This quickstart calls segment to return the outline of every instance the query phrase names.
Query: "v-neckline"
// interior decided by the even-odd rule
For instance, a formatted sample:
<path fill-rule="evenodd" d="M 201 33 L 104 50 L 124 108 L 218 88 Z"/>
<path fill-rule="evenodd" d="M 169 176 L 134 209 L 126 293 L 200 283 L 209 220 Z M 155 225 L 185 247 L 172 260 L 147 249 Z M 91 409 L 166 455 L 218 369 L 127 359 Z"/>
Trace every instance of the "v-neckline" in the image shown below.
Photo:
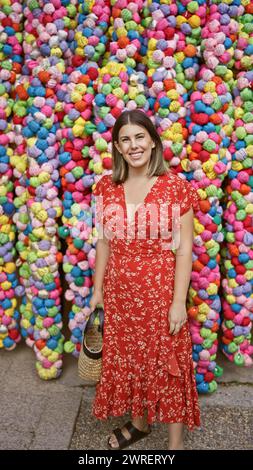
<path fill-rule="evenodd" d="M 128 223 L 128 224 L 132 225 L 131 224 L 135 223 L 135 218 L 138 211 L 140 207 L 144 205 L 148 197 L 159 180 L 162 175 L 158 175 L 155 181 L 149 190 L 144 199 L 144 200 L 137 205 L 137 208 L 134 212 L 134 214 L 132 220 L 129 220 L 128 215 L 127 208 L 127 204 L 125 190 L 123 183 L 121 183 L 122 190 L 123 194 L 124 207 L 126 214 L 126 219 Z"/>

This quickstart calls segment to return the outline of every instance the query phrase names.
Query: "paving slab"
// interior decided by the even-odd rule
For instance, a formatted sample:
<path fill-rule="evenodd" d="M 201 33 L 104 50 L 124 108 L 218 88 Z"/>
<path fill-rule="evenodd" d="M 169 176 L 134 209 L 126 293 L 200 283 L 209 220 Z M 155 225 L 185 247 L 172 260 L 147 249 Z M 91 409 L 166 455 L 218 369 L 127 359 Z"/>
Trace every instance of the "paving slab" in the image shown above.
<path fill-rule="evenodd" d="M 253 387 L 239 384 L 241 385 L 224 386 L 220 386 L 217 392 L 211 395 L 200 397 L 201 417 L 201 428 L 190 432 L 186 430 L 185 443 L 186 450 L 200 449 L 223 450 L 246 450 L 253 449 Z M 86 387 L 84 393 L 79 415 L 70 448 L 81 450 L 103 450 L 107 449 L 107 440 L 113 428 L 120 427 L 131 417 L 128 415 L 118 418 L 110 418 L 105 421 L 100 421 L 93 417 L 91 413 L 91 407 L 94 396 L 95 390 L 90 387 Z M 146 438 L 128 448 L 134 450 L 166 450 L 168 445 L 166 424 L 156 423 L 152 427 L 152 433 Z"/>
<path fill-rule="evenodd" d="M 0 449 L 68 449 L 70 444 L 81 402 L 83 391 L 83 383 L 77 374 L 77 360 L 71 356 L 64 357 L 63 373 L 57 380 L 43 381 L 38 377 L 35 367 L 35 353 L 22 342 L 13 352 L 0 351 L 0 366 L 2 378 L 0 383 L 1 409 Z"/>
<path fill-rule="evenodd" d="M 128 416 L 110 419 L 102 422 L 91 416 L 91 408 L 95 392 L 95 387 L 83 382 L 77 375 L 77 360 L 70 355 L 64 355 L 63 373 L 60 378 L 46 382 L 40 379 L 37 374 L 35 367 L 35 353 L 22 341 L 14 351 L 0 351 L 0 383 L 1 407 L 0 449 L 90 449 L 101 450 L 106 449 L 106 441 L 112 428 L 123 425 Z M 201 429 L 190 433 L 186 431 L 186 449 L 253 449 L 252 439 L 253 433 L 253 368 L 245 368 L 237 367 L 231 363 L 219 352 L 216 362 L 224 368 L 224 374 L 219 380 L 218 391 L 210 395 L 200 396 L 202 423 Z M 155 423 L 151 435 L 133 446 L 132 449 L 148 450 L 167 449 L 167 434 L 166 425 Z"/>

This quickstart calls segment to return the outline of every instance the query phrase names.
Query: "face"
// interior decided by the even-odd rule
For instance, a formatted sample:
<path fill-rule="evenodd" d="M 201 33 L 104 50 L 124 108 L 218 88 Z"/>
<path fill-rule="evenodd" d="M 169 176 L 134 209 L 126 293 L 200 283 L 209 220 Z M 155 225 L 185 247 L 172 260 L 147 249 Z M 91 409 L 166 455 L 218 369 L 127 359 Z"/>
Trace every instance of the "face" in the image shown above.
<path fill-rule="evenodd" d="M 152 148 L 154 148 L 155 144 L 152 139 L 148 131 L 144 127 L 134 124 L 128 124 L 121 127 L 118 138 L 118 142 L 115 142 L 115 146 L 129 165 L 136 168 L 148 165 L 151 157 Z"/>

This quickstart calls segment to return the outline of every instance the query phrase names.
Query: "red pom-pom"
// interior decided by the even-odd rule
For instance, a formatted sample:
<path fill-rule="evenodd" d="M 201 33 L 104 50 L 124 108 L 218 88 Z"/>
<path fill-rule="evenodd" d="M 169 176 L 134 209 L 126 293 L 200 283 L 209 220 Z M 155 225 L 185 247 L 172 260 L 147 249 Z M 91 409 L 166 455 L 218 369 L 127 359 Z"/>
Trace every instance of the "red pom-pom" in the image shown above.
<path fill-rule="evenodd" d="M 193 151 L 197 153 L 201 152 L 202 148 L 201 144 L 197 142 L 194 142 L 192 145 L 192 151 Z"/>
<path fill-rule="evenodd" d="M 192 113 L 191 118 L 193 122 L 200 125 L 204 125 L 208 123 L 209 121 L 209 116 L 207 114 L 201 113 Z"/>
<path fill-rule="evenodd" d="M 9 331 L 9 337 L 13 340 L 15 341 L 19 336 L 19 333 L 17 329 L 13 329 Z"/>
<path fill-rule="evenodd" d="M 213 379 L 214 381 L 214 374 L 211 372 L 207 372 L 204 376 L 205 383 L 206 382 L 212 382 Z"/>
<path fill-rule="evenodd" d="M 82 251 L 79 251 L 77 254 L 77 258 L 78 262 L 80 262 L 86 260 L 87 258 L 86 254 Z"/>
<path fill-rule="evenodd" d="M 72 66 L 75 67 L 81 66 L 84 61 L 84 58 L 81 56 L 75 55 L 72 59 Z"/>
<path fill-rule="evenodd" d="M 90 67 L 87 72 L 87 74 L 90 78 L 92 80 L 96 80 L 98 76 L 98 70 L 94 67 Z"/>
<path fill-rule="evenodd" d="M 168 161 L 172 159 L 174 154 L 173 153 L 171 149 L 170 148 L 166 148 L 163 153 L 164 159 Z"/>
<path fill-rule="evenodd" d="M 224 336 L 228 339 L 229 339 L 233 340 L 234 336 L 233 332 L 232 331 L 228 329 L 228 331 L 227 329 L 224 333 Z"/>
<path fill-rule="evenodd" d="M 201 150 L 203 151 L 199 152 L 199 159 L 203 162 L 204 162 L 208 161 L 210 157 L 209 152 L 205 151 L 207 150 Z"/>
<path fill-rule="evenodd" d="M 199 261 L 204 265 L 208 265 L 206 264 L 210 261 L 210 257 L 206 254 L 204 253 L 199 255 Z"/>
<path fill-rule="evenodd" d="M 112 107 L 111 113 L 113 116 L 113 117 L 117 118 L 121 115 L 122 111 L 120 108 L 114 107 L 113 109 Z"/>
<path fill-rule="evenodd" d="M 239 265 L 235 267 L 235 270 L 237 274 L 241 274 L 241 275 L 245 274 L 246 270 L 246 268 L 242 265 L 239 264 Z"/>

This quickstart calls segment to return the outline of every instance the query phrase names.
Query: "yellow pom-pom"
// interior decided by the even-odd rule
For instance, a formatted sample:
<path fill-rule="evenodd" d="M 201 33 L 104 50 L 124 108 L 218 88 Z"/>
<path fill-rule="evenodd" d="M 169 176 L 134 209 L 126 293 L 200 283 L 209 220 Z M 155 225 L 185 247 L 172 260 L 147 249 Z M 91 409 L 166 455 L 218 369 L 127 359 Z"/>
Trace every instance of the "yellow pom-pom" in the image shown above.
<path fill-rule="evenodd" d="M 82 137 L 84 132 L 84 126 L 80 125 L 74 125 L 72 129 L 73 135 L 76 137 Z"/>
<path fill-rule="evenodd" d="M 179 27 L 183 24 L 187 22 L 187 19 L 180 15 L 176 16 L 176 25 Z"/>
<path fill-rule="evenodd" d="M 1 288 L 5 291 L 9 290 L 12 286 L 10 282 L 6 281 L 2 283 L 1 284 Z"/>
<path fill-rule="evenodd" d="M 6 263 L 5 266 L 5 271 L 9 274 L 11 274 L 15 272 L 16 268 L 15 263 L 14 263 L 8 262 L 10 263 Z"/>
<path fill-rule="evenodd" d="M 204 314 L 198 314 L 196 318 L 198 322 L 199 321 L 200 323 L 204 323 L 206 320 L 206 315 Z"/>
<path fill-rule="evenodd" d="M 176 101 L 172 101 L 170 105 L 169 106 L 170 111 L 173 112 L 177 112 L 180 108 L 181 107 L 180 103 Z"/>
<path fill-rule="evenodd" d="M 209 295 L 213 295 L 217 294 L 218 290 L 218 286 L 215 284 L 211 283 L 206 290 L 208 294 Z"/>
<path fill-rule="evenodd" d="M 198 28 L 200 26 L 201 22 L 201 21 L 200 17 L 196 15 L 193 15 L 189 17 L 188 21 L 191 27 L 194 28 Z"/>
<path fill-rule="evenodd" d="M 245 210 L 247 214 L 253 214 L 253 204 L 251 203 L 250 203 L 246 206 Z"/>
<path fill-rule="evenodd" d="M 79 94 L 77 91 L 75 91 L 71 93 L 71 101 L 74 103 L 78 102 L 82 100 L 82 96 L 80 92 Z"/>
<path fill-rule="evenodd" d="M 151 38 L 148 43 L 148 49 L 153 51 L 156 50 L 157 46 L 157 40 L 153 38 Z"/>
<path fill-rule="evenodd" d="M 253 271 L 246 271 L 244 275 L 247 280 L 250 281 L 253 279 Z"/>
<path fill-rule="evenodd" d="M 232 161 L 232 164 L 231 165 L 233 170 L 237 171 L 241 171 L 243 169 L 243 165 L 238 161 Z"/>
<path fill-rule="evenodd" d="M 227 295 L 226 299 L 229 304 L 233 304 L 236 303 L 236 300 L 235 296 L 231 295 Z"/>
<path fill-rule="evenodd" d="M 206 304 L 202 303 L 204 304 L 199 305 L 199 312 L 200 314 L 204 314 L 207 315 L 209 313 L 210 309 L 210 307 Z"/>
<path fill-rule="evenodd" d="M 250 145 L 246 147 L 246 149 L 248 156 L 253 157 L 253 145 Z"/>

